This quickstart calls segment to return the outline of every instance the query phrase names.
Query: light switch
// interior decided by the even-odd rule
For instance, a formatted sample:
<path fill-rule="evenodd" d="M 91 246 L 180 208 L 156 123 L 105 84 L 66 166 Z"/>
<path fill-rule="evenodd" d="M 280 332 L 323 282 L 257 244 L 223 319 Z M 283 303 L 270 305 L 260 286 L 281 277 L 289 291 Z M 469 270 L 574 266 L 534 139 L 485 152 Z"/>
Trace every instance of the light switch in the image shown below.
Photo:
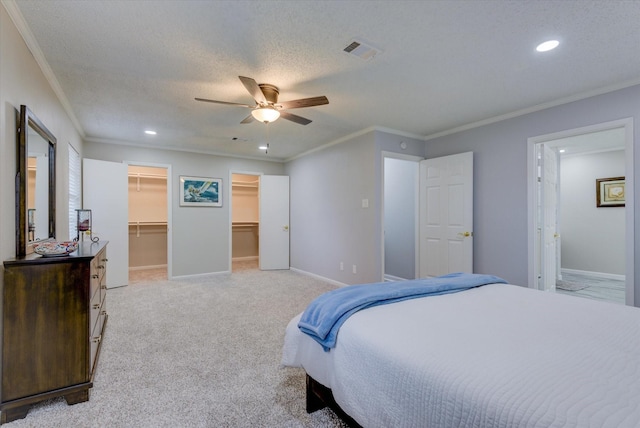
<path fill-rule="evenodd" d="M 362 208 L 368 208 L 369 206 L 369 200 L 367 199 L 362 199 Z"/>

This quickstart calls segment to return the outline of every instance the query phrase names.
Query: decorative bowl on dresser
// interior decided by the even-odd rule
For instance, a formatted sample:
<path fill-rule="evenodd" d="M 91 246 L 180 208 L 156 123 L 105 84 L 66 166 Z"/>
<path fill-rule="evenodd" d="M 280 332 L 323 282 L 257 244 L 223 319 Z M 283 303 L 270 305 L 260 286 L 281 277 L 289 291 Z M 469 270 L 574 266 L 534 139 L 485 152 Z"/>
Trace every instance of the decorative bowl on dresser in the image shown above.
<path fill-rule="evenodd" d="M 0 400 L 0 424 L 25 417 L 31 405 L 50 398 L 63 396 L 69 405 L 89 400 L 89 390 L 92 386 L 107 319 L 106 304 L 106 242 L 92 243 L 81 243 L 76 251 L 66 256 L 48 257 L 32 254 L 5 261 L 2 321 L 2 380 Z"/>

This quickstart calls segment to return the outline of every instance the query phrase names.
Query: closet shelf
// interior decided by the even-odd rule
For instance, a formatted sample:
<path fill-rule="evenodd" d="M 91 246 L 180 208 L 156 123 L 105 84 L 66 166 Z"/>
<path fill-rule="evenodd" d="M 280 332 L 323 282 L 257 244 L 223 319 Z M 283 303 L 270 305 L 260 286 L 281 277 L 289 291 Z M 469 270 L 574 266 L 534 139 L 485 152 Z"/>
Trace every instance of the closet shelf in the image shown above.
<path fill-rule="evenodd" d="M 258 186 L 259 182 L 257 181 L 252 182 L 248 182 L 232 181 L 232 186 L 235 187 L 241 187 L 254 188 L 258 188 Z"/>
<path fill-rule="evenodd" d="M 146 226 L 165 226 L 165 229 L 168 225 L 169 224 L 166 222 L 161 222 L 141 221 L 130 221 L 128 223 L 130 227 L 135 227 L 136 229 L 136 237 L 140 237 L 140 228 Z"/>
<path fill-rule="evenodd" d="M 142 226 L 149 225 L 153 225 L 158 226 L 163 225 L 167 225 L 167 221 L 130 221 L 127 223 L 131 226 L 135 226 L 138 225 Z"/>
<path fill-rule="evenodd" d="M 232 226 L 257 226 L 259 225 L 259 221 L 232 221 Z"/>
<path fill-rule="evenodd" d="M 168 176 L 164 175 L 157 174 L 139 173 L 132 173 L 127 175 L 130 178 L 144 178 L 161 179 L 166 180 Z"/>
<path fill-rule="evenodd" d="M 146 178 L 162 180 L 166 181 L 168 176 L 164 175 L 153 174 L 139 173 L 131 173 L 127 175 L 131 180 L 131 178 L 136 179 L 136 191 L 140 192 L 141 190 L 140 179 L 142 178 Z"/>

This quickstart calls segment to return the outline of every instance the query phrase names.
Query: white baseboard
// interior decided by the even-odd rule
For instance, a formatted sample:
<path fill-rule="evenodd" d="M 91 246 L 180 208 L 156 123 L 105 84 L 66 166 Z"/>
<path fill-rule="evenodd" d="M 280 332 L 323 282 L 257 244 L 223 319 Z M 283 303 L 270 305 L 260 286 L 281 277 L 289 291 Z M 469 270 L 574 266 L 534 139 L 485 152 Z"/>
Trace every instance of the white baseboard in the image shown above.
<path fill-rule="evenodd" d="M 595 272 L 580 270 L 568 269 L 562 268 L 561 271 L 563 273 L 592 276 L 601 278 L 617 280 L 625 281 L 626 277 L 625 275 L 613 274 L 609 273 Z"/>
<path fill-rule="evenodd" d="M 349 285 L 332 279 L 328 278 L 315 274 L 295 268 L 291 267 L 290 266 L 290 270 L 301 274 L 307 276 L 324 281 L 330 283 L 339 287 L 343 287 Z"/>
<path fill-rule="evenodd" d="M 260 258 L 257 256 L 246 256 L 244 257 L 234 257 L 232 258 L 232 262 L 237 261 L 250 261 L 257 260 Z"/>
<path fill-rule="evenodd" d="M 129 267 L 129 271 L 138 271 L 147 270 L 164 268 L 166 269 L 167 268 L 167 264 L 162 264 L 164 265 L 153 265 L 143 266 Z"/>
<path fill-rule="evenodd" d="M 408 279 L 404 278 L 403 278 L 388 274 L 385 274 L 384 277 L 384 281 L 390 282 L 405 281 Z"/>
<path fill-rule="evenodd" d="M 172 280 L 176 280 L 191 279 L 200 278 L 208 276 L 216 275 L 231 274 L 231 272 L 227 270 L 228 271 L 223 271 L 206 273 L 187 275 L 173 276 L 169 279 Z"/>

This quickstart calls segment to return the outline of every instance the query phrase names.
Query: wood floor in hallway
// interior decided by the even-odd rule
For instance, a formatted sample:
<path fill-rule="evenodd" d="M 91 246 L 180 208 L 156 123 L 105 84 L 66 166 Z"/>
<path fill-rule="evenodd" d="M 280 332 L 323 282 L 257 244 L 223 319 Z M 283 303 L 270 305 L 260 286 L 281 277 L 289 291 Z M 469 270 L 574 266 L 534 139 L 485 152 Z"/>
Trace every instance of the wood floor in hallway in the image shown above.
<path fill-rule="evenodd" d="M 569 291 L 556 288 L 558 293 L 592 299 L 612 302 L 621 304 L 625 304 L 625 281 L 598 277 L 584 274 L 570 273 L 563 272 L 562 277 L 563 281 L 587 285 L 585 288 L 575 291 Z"/>

